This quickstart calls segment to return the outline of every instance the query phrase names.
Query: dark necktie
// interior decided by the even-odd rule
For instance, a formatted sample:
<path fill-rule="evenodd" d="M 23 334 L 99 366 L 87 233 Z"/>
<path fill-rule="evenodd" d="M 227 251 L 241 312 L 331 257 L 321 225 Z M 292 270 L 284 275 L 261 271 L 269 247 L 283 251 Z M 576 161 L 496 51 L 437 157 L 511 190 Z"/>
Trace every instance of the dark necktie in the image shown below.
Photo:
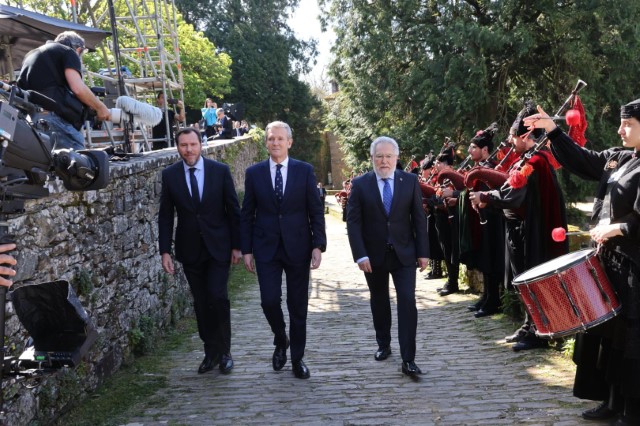
<path fill-rule="evenodd" d="M 383 192 L 383 204 L 386 212 L 388 216 L 389 214 L 392 202 L 392 194 L 388 178 L 384 179 L 383 178 L 384 183 Z"/>
<path fill-rule="evenodd" d="M 200 199 L 197 178 L 196 180 L 195 174 L 196 168 L 192 166 L 189 170 L 190 174 L 191 196 L 196 206 L 200 203 Z"/>
<path fill-rule="evenodd" d="M 277 164 L 276 167 L 275 184 L 275 188 L 274 188 L 276 196 L 278 203 L 281 203 L 283 198 L 283 180 L 281 170 L 282 166 L 283 168 L 282 164 Z"/>

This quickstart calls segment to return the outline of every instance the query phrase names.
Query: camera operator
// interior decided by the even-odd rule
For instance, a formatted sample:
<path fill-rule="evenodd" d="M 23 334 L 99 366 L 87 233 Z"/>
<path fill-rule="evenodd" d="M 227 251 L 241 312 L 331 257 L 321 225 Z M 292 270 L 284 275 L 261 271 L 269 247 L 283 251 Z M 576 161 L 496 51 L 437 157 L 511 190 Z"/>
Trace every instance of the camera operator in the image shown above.
<path fill-rule="evenodd" d="M 160 92 L 157 96 L 156 102 L 158 107 L 163 111 L 162 120 L 157 125 L 152 128 L 153 150 L 159 150 L 169 147 L 169 144 L 167 140 L 167 128 L 164 111 L 166 107 L 164 93 Z M 184 106 L 183 102 L 179 100 L 169 99 L 169 104 L 175 105 L 176 111 L 169 109 L 167 110 L 169 121 L 169 132 L 170 132 L 168 140 L 173 144 L 173 138 L 174 132 L 173 125 L 177 122 L 181 122 L 185 120 L 184 111 Z M 164 139 L 162 140 L 155 140 L 157 139 Z"/>
<path fill-rule="evenodd" d="M 72 148 L 78 150 L 84 148 L 84 138 L 80 130 L 83 124 L 85 107 L 95 110 L 97 120 L 110 120 L 110 111 L 93 93 L 87 85 L 82 81 L 82 66 L 81 57 L 87 50 L 84 39 L 74 31 L 66 31 L 59 34 L 53 42 L 49 41 L 45 44 L 29 52 L 25 58 L 17 83 L 21 89 L 36 91 L 54 100 L 58 106 L 56 111 L 47 111 L 36 114 L 32 119 L 34 123 L 43 119 L 48 125 L 44 132 L 50 134 L 54 132 L 59 135 L 54 148 Z"/>
<path fill-rule="evenodd" d="M 13 283 L 12 281 L 6 278 L 7 277 L 16 276 L 16 271 L 10 266 L 15 266 L 17 262 L 15 258 L 8 254 L 4 254 L 7 252 L 15 249 L 16 245 L 12 243 L 10 244 L 0 244 L 0 286 L 10 287 Z"/>

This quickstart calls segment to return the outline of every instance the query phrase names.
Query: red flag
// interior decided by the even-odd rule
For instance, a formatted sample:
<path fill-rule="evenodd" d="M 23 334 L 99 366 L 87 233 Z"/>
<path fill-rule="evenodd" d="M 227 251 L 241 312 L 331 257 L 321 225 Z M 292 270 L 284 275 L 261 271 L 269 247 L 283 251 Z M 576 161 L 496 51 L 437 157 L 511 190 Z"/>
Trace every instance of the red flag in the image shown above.
<path fill-rule="evenodd" d="M 587 127 L 587 122 L 585 113 L 583 105 L 578 95 L 576 93 L 574 100 L 573 106 L 571 110 L 567 113 L 567 117 L 571 111 L 576 111 L 572 114 L 578 113 L 579 117 L 575 117 L 575 119 L 572 119 L 568 134 L 576 143 L 582 147 L 586 144 L 585 132 Z"/>

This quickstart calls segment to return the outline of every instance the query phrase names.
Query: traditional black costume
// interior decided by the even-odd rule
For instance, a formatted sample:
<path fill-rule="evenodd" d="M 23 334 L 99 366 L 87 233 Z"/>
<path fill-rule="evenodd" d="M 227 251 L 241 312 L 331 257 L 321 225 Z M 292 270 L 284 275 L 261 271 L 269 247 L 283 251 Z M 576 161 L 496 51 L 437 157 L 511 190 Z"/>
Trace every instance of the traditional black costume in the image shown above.
<path fill-rule="evenodd" d="M 602 324 L 577 335 L 574 353 L 574 360 L 577 366 L 574 388 L 574 395 L 579 398 L 606 401 L 602 406 L 582 414 L 588 418 L 602 418 L 606 415 L 614 415 L 624 407 L 626 424 L 640 424 L 640 160 L 637 152 L 615 148 L 599 152 L 588 150 L 577 145 L 564 133 L 557 128 L 549 133 L 552 152 L 566 169 L 585 179 L 599 181 L 592 214 L 593 224 L 611 224 L 620 223 L 622 235 L 609 238 L 600 249 L 600 256 L 609 279 L 616 291 L 622 304 L 621 314 Z M 640 121 L 640 100 L 622 107 L 621 119 L 635 117 Z"/>
<path fill-rule="evenodd" d="M 514 277 L 531 268 L 568 252 L 568 242 L 555 242 L 551 235 L 554 228 L 567 226 L 565 204 L 554 170 L 550 163 L 552 159 L 549 151 L 538 151 L 527 160 L 528 174 L 520 174 L 521 186 L 510 180 L 498 190 L 489 191 L 480 199 L 490 207 L 502 208 L 505 218 L 507 250 L 511 269 Z M 546 346 L 546 341 L 535 336 L 535 327 L 525 309 L 525 322 L 520 331 L 507 340 L 518 341 L 512 349 L 519 350 Z M 536 112 L 532 104 L 524 108 L 519 114 L 512 127 L 512 132 L 519 137 L 529 133 L 522 123 L 523 118 Z M 533 136 L 542 135 L 542 130 L 535 130 Z"/>

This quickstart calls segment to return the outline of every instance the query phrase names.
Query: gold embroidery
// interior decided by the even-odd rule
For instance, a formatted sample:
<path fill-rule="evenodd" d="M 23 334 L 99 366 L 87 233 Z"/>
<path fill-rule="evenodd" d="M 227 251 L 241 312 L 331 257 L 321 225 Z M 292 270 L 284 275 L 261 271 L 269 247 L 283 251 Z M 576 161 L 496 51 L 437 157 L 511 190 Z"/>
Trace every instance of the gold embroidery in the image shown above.
<path fill-rule="evenodd" d="M 618 163 L 616 160 L 612 160 L 608 162 L 606 166 L 607 169 L 615 169 L 617 167 Z"/>

